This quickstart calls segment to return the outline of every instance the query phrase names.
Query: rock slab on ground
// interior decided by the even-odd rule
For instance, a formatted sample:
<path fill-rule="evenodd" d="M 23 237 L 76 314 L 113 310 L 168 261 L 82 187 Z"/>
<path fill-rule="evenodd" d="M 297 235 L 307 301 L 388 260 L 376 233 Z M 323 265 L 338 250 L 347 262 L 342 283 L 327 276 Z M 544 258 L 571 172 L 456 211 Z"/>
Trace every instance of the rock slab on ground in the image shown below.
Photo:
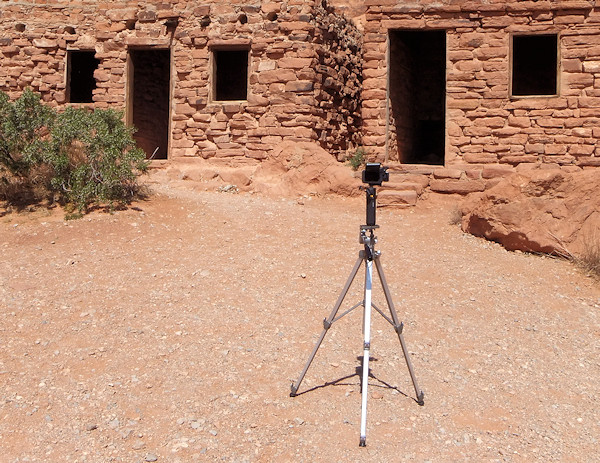
<path fill-rule="evenodd" d="M 461 205 L 463 231 L 500 243 L 507 249 L 563 255 L 579 255 L 600 238 L 600 197 L 597 192 L 600 185 L 600 171 L 588 170 L 572 173 L 556 170 L 544 170 L 540 169 L 516 174 L 503 179 L 499 184 L 485 192 L 471 196 Z"/>
<path fill-rule="evenodd" d="M 269 157 L 257 169 L 253 177 L 253 186 L 256 191 L 272 194 L 280 194 L 284 196 L 294 196 L 300 194 L 315 194 L 319 195 L 331 193 L 346 196 L 353 196 L 359 194 L 361 182 L 349 167 L 336 161 L 328 152 L 315 143 L 303 142 L 284 141 L 273 149 Z"/>

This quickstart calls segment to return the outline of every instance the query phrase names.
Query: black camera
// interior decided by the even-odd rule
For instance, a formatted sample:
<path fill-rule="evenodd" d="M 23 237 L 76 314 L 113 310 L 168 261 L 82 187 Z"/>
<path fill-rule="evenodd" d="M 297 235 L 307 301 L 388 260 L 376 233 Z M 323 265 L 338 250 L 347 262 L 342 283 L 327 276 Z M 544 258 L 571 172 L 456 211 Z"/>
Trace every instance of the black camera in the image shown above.
<path fill-rule="evenodd" d="M 387 171 L 388 167 L 382 167 L 380 163 L 367 163 L 362 173 L 362 182 L 373 186 L 377 185 L 381 186 L 382 182 L 389 181 L 389 174 Z"/>

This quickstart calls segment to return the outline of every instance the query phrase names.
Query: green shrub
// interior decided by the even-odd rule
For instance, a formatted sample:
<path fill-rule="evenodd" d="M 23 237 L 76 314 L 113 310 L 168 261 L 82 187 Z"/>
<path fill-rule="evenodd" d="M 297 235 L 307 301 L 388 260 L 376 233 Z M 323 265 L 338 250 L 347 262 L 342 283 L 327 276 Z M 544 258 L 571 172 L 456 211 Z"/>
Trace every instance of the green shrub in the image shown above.
<path fill-rule="evenodd" d="M 48 149 L 48 130 L 53 125 L 56 114 L 52 109 L 41 104 L 39 96 L 28 89 L 23 92 L 22 96 L 11 104 L 6 94 L 0 92 L 0 165 L 14 175 L 20 177 L 26 177 L 33 166 L 39 163 Z"/>
<path fill-rule="evenodd" d="M 98 110 L 92 111 L 70 107 L 57 116 L 56 123 L 51 131 L 52 148 L 46 162 L 53 167 L 54 173 L 51 183 L 55 190 L 63 192 L 66 202 L 73 203 L 81 213 L 91 203 L 96 202 L 112 204 L 117 203 L 124 203 L 132 199 L 138 191 L 137 174 L 146 170 L 147 164 L 144 151 L 137 147 L 133 138 L 133 129 L 125 126 L 122 120 L 122 113 L 111 110 Z"/>
<path fill-rule="evenodd" d="M 366 152 L 364 148 L 358 147 L 353 155 L 348 156 L 347 160 L 354 171 L 358 170 L 361 166 L 365 164 L 366 160 Z"/>
<path fill-rule="evenodd" d="M 111 110 L 77 108 L 69 107 L 60 113 L 42 104 L 38 95 L 27 89 L 18 100 L 11 104 L 5 94 L 0 93 L 0 180 L 4 186 L 0 191 L 0 196 L 9 201 L 41 199 L 44 195 L 82 213 L 92 204 L 108 204 L 111 208 L 116 204 L 127 204 L 139 191 L 137 176 L 148 169 L 144 151 L 137 147 L 133 138 L 133 129 L 126 126 L 122 120 L 123 113 Z M 35 194 L 24 194 L 25 190 Z"/>

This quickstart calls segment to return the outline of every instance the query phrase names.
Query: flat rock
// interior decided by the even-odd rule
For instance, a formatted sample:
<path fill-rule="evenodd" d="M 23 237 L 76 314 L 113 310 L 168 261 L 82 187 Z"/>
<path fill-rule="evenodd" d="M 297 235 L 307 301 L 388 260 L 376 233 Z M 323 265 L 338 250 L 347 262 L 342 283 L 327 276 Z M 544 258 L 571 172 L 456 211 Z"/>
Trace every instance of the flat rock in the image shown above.
<path fill-rule="evenodd" d="M 466 199 L 462 206 L 462 227 L 464 231 L 500 243 L 507 249 L 563 255 L 580 255 L 590 243 L 600 238 L 600 197 L 597 192 L 600 185 L 600 170 L 585 170 L 577 172 L 566 172 L 559 169 L 551 170 L 540 169 L 511 175 L 487 191 L 473 195 Z"/>
<path fill-rule="evenodd" d="M 378 206 L 382 207 L 387 206 L 415 206 L 417 202 L 418 198 L 418 193 L 414 190 L 403 190 L 397 191 L 389 190 L 385 190 L 378 193 Z"/>
<path fill-rule="evenodd" d="M 284 141 L 274 148 L 266 161 L 262 162 L 254 174 L 252 186 L 258 191 L 265 193 L 284 196 L 310 194 L 322 195 L 331 193 L 349 196 L 361 194 L 359 188 L 362 182 L 354 176 L 353 171 L 347 166 L 338 162 L 334 157 L 316 143 L 304 142 Z"/>

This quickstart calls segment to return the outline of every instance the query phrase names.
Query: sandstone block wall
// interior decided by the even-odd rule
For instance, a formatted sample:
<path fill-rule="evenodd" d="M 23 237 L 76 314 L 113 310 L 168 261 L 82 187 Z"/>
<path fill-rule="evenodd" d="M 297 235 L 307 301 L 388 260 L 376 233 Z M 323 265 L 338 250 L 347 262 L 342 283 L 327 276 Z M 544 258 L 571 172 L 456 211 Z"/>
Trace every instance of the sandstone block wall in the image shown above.
<path fill-rule="evenodd" d="M 316 123 L 317 134 L 322 146 L 337 155 L 339 161 L 346 157 L 346 151 L 362 144 L 361 138 L 362 122 L 360 117 L 362 82 L 362 35 L 349 20 L 323 3 L 318 3 L 316 9 L 317 25 L 315 41 L 318 45 L 319 64 L 316 69 L 317 75 L 316 91 L 319 102 L 319 119 Z M 349 135 L 348 139 L 341 138 Z"/>
<path fill-rule="evenodd" d="M 420 141 L 402 134 L 415 128 L 403 124 L 401 104 L 412 88 L 395 87 L 396 106 L 390 111 L 388 51 L 390 31 L 441 31 L 444 35 L 444 91 L 439 116 L 443 118 L 443 159 L 438 167 L 408 169 L 432 177 L 430 187 L 439 191 L 466 192 L 484 189 L 514 170 L 542 165 L 574 170 L 600 166 L 600 9 L 592 0 L 487 2 L 370 0 L 360 3 L 362 34 L 346 18 L 332 10 L 323 0 L 273 0 L 184 2 L 172 0 L 159 2 L 33 1 L 3 1 L 0 13 L 0 89 L 15 99 L 27 86 L 40 93 L 45 101 L 57 106 L 69 104 L 68 57 L 70 49 L 92 51 L 99 64 L 93 75 L 95 84 L 91 106 L 125 109 L 129 121 L 139 120 L 146 135 L 141 138 L 148 153 L 157 144 L 168 145 L 168 158 L 196 157 L 232 159 L 254 164 L 268 156 L 271 149 L 284 140 L 315 141 L 341 160 L 347 151 L 363 144 L 371 156 L 385 162 L 401 160 L 401 151 Z M 511 98 L 511 37 L 516 34 L 557 34 L 560 54 L 557 73 L 559 88 L 557 96 Z M 169 54 L 168 106 L 136 120 L 131 113 L 132 101 L 158 101 L 153 85 L 147 85 L 134 96 L 132 51 L 166 50 Z M 213 87 L 215 76 L 215 52 L 222 50 L 245 50 L 248 54 L 247 99 L 216 102 Z M 166 131 L 166 142 L 151 132 L 155 128 Z M 395 67 L 402 69 L 402 57 L 396 57 Z M 432 74 L 420 80 L 438 78 Z"/>
<path fill-rule="evenodd" d="M 170 50 L 170 104 L 168 121 L 169 157 L 233 158 L 252 162 L 265 158 L 273 147 L 283 140 L 316 141 L 341 159 L 347 149 L 360 145 L 360 91 L 362 77 L 360 35 L 354 26 L 342 17 L 334 14 L 322 0 L 212 1 L 202 3 L 177 1 L 149 2 L 123 1 L 105 2 L 81 1 L 4 1 L 0 13 L 0 89 L 15 99 L 27 86 L 41 94 L 45 102 L 59 106 L 68 104 L 67 57 L 69 50 L 93 50 L 99 63 L 94 75 L 96 86 L 90 106 L 126 109 L 131 122 L 132 87 L 130 50 Z M 212 89 L 214 75 L 214 50 L 247 50 L 249 55 L 247 100 L 215 101 Z"/>
<path fill-rule="evenodd" d="M 396 0 L 367 0 L 364 36 L 363 142 L 373 156 L 381 160 L 397 160 L 387 145 L 398 135 L 389 119 L 387 79 L 389 32 L 399 30 L 443 30 L 446 34 L 445 169 L 439 169 L 430 186 L 439 191 L 460 192 L 481 190 L 509 172 L 541 165 L 574 170 L 600 165 L 600 10 L 593 1 L 558 1 L 480 2 L 444 1 L 401 2 Z M 559 43 L 558 96 L 512 98 L 509 93 L 511 48 L 511 37 L 515 34 L 557 34 Z"/>

